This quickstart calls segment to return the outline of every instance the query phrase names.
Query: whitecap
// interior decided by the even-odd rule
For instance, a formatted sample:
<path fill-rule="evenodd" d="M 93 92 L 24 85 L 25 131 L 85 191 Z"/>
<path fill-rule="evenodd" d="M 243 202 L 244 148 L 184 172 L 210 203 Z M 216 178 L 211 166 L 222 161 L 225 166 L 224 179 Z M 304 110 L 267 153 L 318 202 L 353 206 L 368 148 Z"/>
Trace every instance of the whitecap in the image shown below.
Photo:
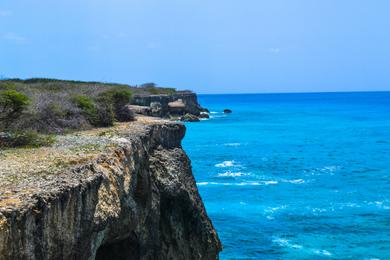
<path fill-rule="evenodd" d="M 221 177 L 238 177 L 242 176 L 247 175 L 247 174 L 240 172 L 234 172 L 226 171 L 228 172 L 221 173 L 216 176 Z"/>
<path fill-rule="evenodd" d="M 242 145 L 239 143 L 225 143 L 224 146 L 235 147 Z"/>
<path fill-rule="evenodd" d="M 198 182 L 197 185 L 202 186 L 208 185 L 223 186 L 251 186 L 270 185 L 274 185 L 278 183 L 279 182 L 273 181 L 264 181 L 262 182 L 241 182 L 237 183 L 221 182 Z"/>
<path fill-rule="evenodd" d="M 329 251 L 325 250 L 314 249 L 313 252 L 318 255 L 328 256 L 332 256 L 332 255 Z"/>
<path fill-rule="evenodd" d="M 291 243 L 289 240 L 280 238 L 275 238 L 277 239 L 272 240 L 272 242 L 277 244 L 282 247 L 285 247 L 295 249 L 304 249 L 304 247 L 302 245 Z M 304 251 L 308 252 L 323 256 L 328 257 L 332 256 L 332 253 L 326 250 L 320 249 L 312 249 L 308 248 Z"/>
<path fill-rule="evenodd" d="M 263 183 L 266 185 L 274 185 L 278 184 L 278 181 L 264 181 Z"/>
<path fill-rule="evenodd" d="M 296 179 L 294 180 L 283 180 L 283 182 L 285 182 L 295 184 L 301 184 L 305 183 L 305 180 L 301 179 Z"/>
<path fill-rule="evenodd" d="M 281 205 L 283 206 L 273 207 L 269 207 L 265 209 L 264 208 L 264 212 L 272 214 L 282 209 L 286 209 L 288 207 L 285 205 Z"/>
<path fill-rule="evenodd" d="M 241 186 L 257 186 L 262 184 L 258 182 L 242 182 L 240 183 L 235 183 L 232 185 Z"/>
<path fill-rule="evenodd" d="M 294 244 L 290 243 L 290 241 L 286 239 L 276 238 L 278 239 L 274 239 L 272 242 L 276 243 L 280 246 L 285 247 L 296 249 L 302 249 L 303 247 L 303 246 L 298 244 Z"/>
<path fill-rule="evenodd" d="M 224 161 L 224 162 L 216 164 L 215 167 L 223 168 L 228 167 L 233 167 L 234 165 L 234 161 Z"/>
<path fill-rule="evenodd" d="M 320 172 L 325 172 L 331 174 L 329 175 L 333 175 L 340 169 L 342 168 L 339 166 L 331 165 L 333 166 L 327 166 L 320 169 Z"/>

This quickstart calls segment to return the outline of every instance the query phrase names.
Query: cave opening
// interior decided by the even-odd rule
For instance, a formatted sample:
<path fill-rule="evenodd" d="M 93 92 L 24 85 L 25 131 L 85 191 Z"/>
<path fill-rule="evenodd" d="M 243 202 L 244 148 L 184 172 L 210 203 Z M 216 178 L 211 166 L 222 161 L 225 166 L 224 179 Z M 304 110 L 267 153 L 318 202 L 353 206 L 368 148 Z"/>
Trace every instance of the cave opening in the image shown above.
<path fill-rule="evenodd" d="M 114 242 L 115 243 L 108 243 L 103 245 L 98 248 L 96 255 L 96 260 L 112 260 L 116 259 L 121 260 L 127 260 L 140 259 L 140 247 L 136 240 L 131 237 L 126 238 L 126 239 Z"/>

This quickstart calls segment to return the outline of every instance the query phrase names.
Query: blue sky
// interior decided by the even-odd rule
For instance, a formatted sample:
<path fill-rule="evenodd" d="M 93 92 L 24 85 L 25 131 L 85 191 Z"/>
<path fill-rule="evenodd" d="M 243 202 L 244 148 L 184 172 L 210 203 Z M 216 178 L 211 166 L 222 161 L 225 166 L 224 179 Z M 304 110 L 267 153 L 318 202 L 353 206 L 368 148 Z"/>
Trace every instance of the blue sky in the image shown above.
<path fill-rule="evenodd" d="M 296 92 L 319 91 L 347 91 L 390 90 L 390 1 L 384 0 L 227 0 L 112 0 L 108 1 L 98 0 L 1 0 L 0 5 L 0 74 L 4 77 L 46 77 L 140 84 L 146 82 L 155 82 L 160 85 L 194 90 L 200 93 Z"/>

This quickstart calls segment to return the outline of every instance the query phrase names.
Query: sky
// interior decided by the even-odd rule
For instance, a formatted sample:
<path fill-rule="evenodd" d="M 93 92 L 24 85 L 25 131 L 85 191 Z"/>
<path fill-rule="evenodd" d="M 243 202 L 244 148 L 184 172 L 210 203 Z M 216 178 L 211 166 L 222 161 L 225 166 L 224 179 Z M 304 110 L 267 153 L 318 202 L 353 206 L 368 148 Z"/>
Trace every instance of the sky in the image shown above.
<path fill-rule="evenodd" d="M 22 78 L 39 77 L 138 84 L 154 82 L 161 86 L 189 89 L 202 93 L 318 92 L 327 91 L 373 91 L 390 90 L 390 1 L 386 0 L 162 0 L 38 0 L 1 0 L 0 5 L 0 77 L 5 78 Z"/>

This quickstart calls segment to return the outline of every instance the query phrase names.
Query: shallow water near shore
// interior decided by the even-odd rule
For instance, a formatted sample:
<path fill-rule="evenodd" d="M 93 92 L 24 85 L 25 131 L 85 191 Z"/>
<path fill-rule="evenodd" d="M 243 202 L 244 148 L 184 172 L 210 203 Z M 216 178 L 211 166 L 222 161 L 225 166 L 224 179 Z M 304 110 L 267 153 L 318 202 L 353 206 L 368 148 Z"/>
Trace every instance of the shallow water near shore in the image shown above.
<path fill-rule="evenodd" d="M 187 132 L 183 145 L 192 162 L 195 177 L 208 213 L 219 234 L 224 247 L 220 259 L 390 259 L 390 92 L 367 93 L 280 94 L 248 95 L 199 95 L 200 103 L 212 111 L 210 120 L 186 124 Z M 233 113 L 226 115 L 220 112 L 225 108 L 233 109 Z"/>

